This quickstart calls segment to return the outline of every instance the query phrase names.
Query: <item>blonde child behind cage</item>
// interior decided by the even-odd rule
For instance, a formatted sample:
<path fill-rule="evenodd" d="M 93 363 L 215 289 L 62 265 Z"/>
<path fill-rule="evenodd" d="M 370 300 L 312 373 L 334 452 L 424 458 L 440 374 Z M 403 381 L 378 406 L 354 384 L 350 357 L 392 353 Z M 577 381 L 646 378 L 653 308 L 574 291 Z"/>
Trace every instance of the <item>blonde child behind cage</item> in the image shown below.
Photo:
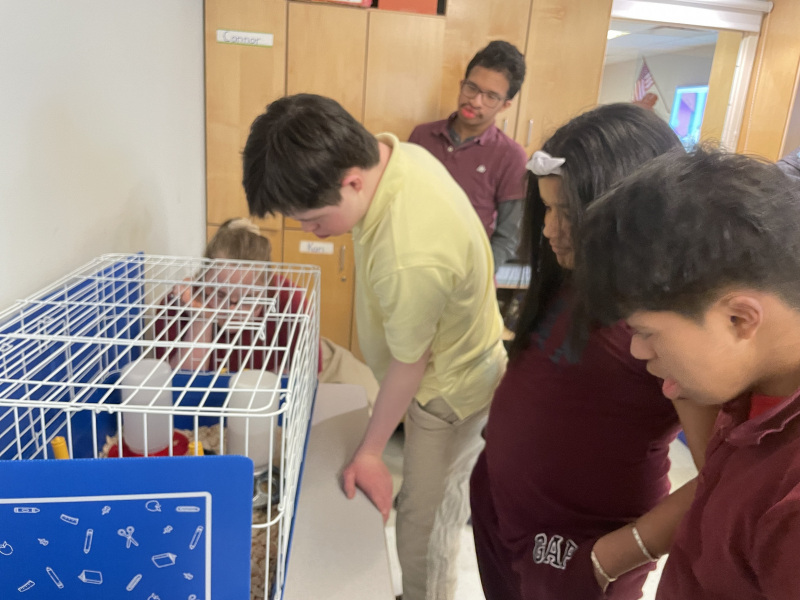
<path fill-rule="evenodd" d="M 268 239 L 261 235 L 257 227 L 249 219 L 237 218 L 228 220 L 220 226 L 217 232 L 206 246 L 205 257 L 212 259 L 247 260 L 267 261 L 271 261 L 271 245 Z M 319 378 L 320 383 L 342 383 L 360 385 L 365 389 L 370 408 L 374 405 L 379 385 L 370 368 L 345 348 L 322 336 L 320 343 L 322 362 Z"/>

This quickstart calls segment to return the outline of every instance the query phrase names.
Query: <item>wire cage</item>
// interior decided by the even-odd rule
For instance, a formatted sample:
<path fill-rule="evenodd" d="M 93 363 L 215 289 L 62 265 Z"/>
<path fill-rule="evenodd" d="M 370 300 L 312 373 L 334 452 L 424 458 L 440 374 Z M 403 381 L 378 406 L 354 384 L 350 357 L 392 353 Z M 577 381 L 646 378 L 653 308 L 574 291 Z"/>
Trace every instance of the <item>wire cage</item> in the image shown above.
<path fill-rule="evenodd" d="M 211 453 L 248 455 L 254 462 L 254 512 L 251 598 L 282 598 L 297 493 L 319 365 L 319 271 L 317 267 L 242 261 L 197 259 L 137 254 L 101 256 L 37 293 L 0 313 L 0 459 L 90 458 Z"/>

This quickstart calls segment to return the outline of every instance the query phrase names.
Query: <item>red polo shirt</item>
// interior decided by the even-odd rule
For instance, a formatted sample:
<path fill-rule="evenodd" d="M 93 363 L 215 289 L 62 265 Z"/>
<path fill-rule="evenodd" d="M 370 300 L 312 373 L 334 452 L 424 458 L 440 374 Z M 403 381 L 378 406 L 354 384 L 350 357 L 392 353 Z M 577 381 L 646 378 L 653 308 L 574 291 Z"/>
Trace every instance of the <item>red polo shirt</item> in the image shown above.
<path fill-rule="evenodd" d="M 457 146 L 452 141 L 449 131 L 450 125 L 455 118 L 455 112 L 449 119 L 418 125 L 408 140 L 425 148 L 444 164 L 451 175 L 466 193 L 479 216 L 489 237 L 493 234 L 496 221 L 497 205 L 502 202 L 524 198 L 525 193 L 525 166 L 527 159 L 525 150 L 516 142 L 503 133 L 493 124 L 481 135 L 470 139 Z"/>
<path fill-rule="evenodd" d="M 706 463 L 699 476 L 695 500 L 681 523 L 663 573 L 657 595 L 657 600 L 797 600 L 800 596 L 800 417 L 800 389 L 794 395 L 757 416 L 750 418 L 750 397 L 743 397 L 725 404 L 707 451 Z"/>

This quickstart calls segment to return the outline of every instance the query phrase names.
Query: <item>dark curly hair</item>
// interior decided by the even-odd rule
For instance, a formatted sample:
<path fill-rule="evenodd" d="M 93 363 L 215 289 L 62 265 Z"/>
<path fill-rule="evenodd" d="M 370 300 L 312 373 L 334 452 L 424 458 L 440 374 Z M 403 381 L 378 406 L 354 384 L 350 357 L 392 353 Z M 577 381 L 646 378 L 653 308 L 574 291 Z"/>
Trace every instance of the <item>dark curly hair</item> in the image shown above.
<path fill-rule="evenodd" d="M 477 66 L 497 71 L 503 73 L 509 81 L 509 87 L 506 99 L 511 101 L 518 92 L 524 80 L 526 69 L 524 56 L 515 46 L 505 41 L 498 40 L 491 42 L 474 56 L 466 68 L 465 78 L 468 78 L 472 69 Z"/>
<path fill-rule="evenodd" d="M 661 156 L 613 188 L 587 211 L 575 282 L 592 318 L 606 324 L 640 311 L 672 311 L 700 321 L 712 303 L 733 286 L 742 286 L 775 294 L 796 310 L 800 310 L 800 189 L 789 184 L 776 165 L 752 158 L 701 147 L 689 154 Z"/>

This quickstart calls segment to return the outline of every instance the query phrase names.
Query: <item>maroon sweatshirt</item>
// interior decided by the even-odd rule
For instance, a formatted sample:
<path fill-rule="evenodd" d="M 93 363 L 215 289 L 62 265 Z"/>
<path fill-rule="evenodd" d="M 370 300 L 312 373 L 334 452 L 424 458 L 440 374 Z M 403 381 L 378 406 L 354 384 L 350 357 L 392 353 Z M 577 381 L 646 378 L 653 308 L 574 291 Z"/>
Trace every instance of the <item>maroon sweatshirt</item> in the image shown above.
<path fill-rule="evenodd" d="M 631 330 L 623 323 L 593 332 L 579 362 L 569 362 L 566 343 L 570 314 L 567 297 L 560 296 L 532 339 L 531 346 L 510 365 L 495 394 L 486 430 L 486 447 L 472 478 L 473 521 L 481 573 L 486 588 L 488 579 L 515 579 L 520 591 L 514 595 L 510 589 L 487 591 L 487 600 L 504 597 L 543 600 L 589 600 L 603 597 L 593 575 L 589 554 L 595 539 L 630 522 L 655 506 L 670 490 L 668 448 L 679 432 L 679 420 L 671 402 L 662 395 L 659 380 L 646 372 L 645 363 L 630 356 Z M 625 575 L 609 587 L 607 598 L 637 599 L 650 565 Z M 512 572 L 502 572 L 502 564 L 511 562 Z"/>

